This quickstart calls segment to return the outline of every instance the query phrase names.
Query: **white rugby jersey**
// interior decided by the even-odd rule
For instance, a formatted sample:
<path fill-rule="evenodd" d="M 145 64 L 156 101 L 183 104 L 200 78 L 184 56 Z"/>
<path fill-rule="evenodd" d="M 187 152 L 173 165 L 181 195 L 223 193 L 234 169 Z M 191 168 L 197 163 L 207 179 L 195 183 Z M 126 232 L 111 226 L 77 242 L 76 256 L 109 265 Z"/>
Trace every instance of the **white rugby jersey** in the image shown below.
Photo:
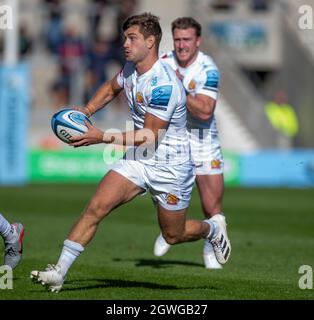
<path fill-rule="evenodd" d="M 183 77 L 183 84 L 186 90 L 193 96 L 196 94 L 203 94 L 217 100 L 218 94 L 219 79 L 220 77 L 218 69 L 212 58 L 200 51 L 199 52 L 195 61 L 191 65 L 186 68 L 179 67 L 174 51 L 170 51 L 161 58 L 168 63 L 174 70 L 178 70 Z M 214 114 L 210 119 L 206 121 L 195 118 L 189 111 L 187 117 L 187 127 L 191 141 L 192 153 L 193 159 L 199 161 L 208 161 L 208 159 L 216 159 L 217 157 L 221 157 L 220 144 L 218 137 L 218 131 Z"/>
<path fill-rule="evenodd" d="M 180 164 L 190 161 L 190 147 L 186 130 L 186 98 L 183 86 L 170 66 L 159 58 L 150 70 L 141 75 L 138 75 L 134 63 L 127 62 L 123 69 L 118 75 L 117 80 L 120 87 L 124 88 L 134 123 L 135 130 L 144 128 L 145 112 L 150 113 L 163 120 L 170 122 L 165 134 L 159 136 L 159 143 L 156 150 L 148 150 L 148 152 L 141 146 L 128 149 L 126 156 L 132 158 L 131 151 L 135 154 L 135 159 L 153 165 L 157 163 L 168 163 L 173 165 Z"/>

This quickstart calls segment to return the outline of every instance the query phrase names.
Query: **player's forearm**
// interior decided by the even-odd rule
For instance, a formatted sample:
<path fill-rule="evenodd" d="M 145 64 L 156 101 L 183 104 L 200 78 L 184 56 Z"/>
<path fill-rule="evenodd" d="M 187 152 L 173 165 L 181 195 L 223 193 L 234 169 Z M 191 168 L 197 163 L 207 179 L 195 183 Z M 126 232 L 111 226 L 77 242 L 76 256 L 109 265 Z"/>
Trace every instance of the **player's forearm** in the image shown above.
<path fill-rule="evenodd" d="M 157 138 L 155 134 L 152 130 L 146 129 L 141 129 L 139 130 L 131 131 L 119 133 L 111 133 L 105 132 L 103 135 L 103 142 L 108 144 L 112 143 L 113 144 L 127 146 L 138 146 L 144 144 L 142 143 L 148 144 L 152 144 L 157 142 Z"/>
<path fill-rule="evenodd" d="M 192 116 L 196 118 L 204 121 L 209 120 L 212 116 L 214 112 L 214 108 L 215 108 L 213 104 L 211 105 L 206 104 L 205 102 L 199 99 L 192 96 L 193 95 L 188 95 L 187 98 L 187 107 L 188 111 L 192 114 Z"/>
<path fill-rule="evenodd" d="M 114 90 L 112 83 L 112 81 L 107 81 L 100 87 L 96 93 L 88 103 L 86 106 L 90 114 L 88 115 L 90 116 L 107 105 L 110 101 L 112 101 L 115 97 L 120 91 L 118 90 Z"/>

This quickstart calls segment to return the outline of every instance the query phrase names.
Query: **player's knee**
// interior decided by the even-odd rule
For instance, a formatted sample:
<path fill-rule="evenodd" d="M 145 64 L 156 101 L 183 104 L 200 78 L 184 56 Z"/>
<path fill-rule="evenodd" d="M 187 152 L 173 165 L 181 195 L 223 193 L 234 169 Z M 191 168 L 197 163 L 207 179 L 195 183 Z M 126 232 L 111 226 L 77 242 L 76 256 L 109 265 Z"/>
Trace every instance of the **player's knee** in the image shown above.
<path fill-rule="evenodd" d="M 171 245 L 172 245 L 182 242 L 182 238 L 180 234 L 171 232 L 167 232 L 163 233 L 163 236 L 167 243 Z"/>

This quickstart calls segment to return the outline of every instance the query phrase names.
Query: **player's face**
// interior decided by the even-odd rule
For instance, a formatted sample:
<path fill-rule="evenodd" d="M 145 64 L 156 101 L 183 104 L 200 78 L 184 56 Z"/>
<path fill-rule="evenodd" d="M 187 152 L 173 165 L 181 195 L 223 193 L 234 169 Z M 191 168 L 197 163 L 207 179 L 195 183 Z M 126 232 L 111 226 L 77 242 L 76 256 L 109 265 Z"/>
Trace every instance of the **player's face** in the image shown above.
<path fill-rule="evenodd" d="M 174 47 L 177 59 L 181 67 L 186 67 L 193 63 L 196 58 L 198 53 L 198 49 L 200 45 L 200 38 L 196 34 L 196 30 L 193 28 L 181 29 L 175 28 L 173 32 Z"/>
<path fill-rule="evenodd" d="M 124 34 L 125 40 L 124 38 L 124 43 L 123 48 L 124 46 L 125 57 L 127 61 L 130 61 L 136 63 L 143 61 L 148 54 L 149 50 L 147 45 L 147 41 L 145 40 L 143 35 L 141 34 L 139 30 L 139 26 L 132 26 L 125 31 Z"/>

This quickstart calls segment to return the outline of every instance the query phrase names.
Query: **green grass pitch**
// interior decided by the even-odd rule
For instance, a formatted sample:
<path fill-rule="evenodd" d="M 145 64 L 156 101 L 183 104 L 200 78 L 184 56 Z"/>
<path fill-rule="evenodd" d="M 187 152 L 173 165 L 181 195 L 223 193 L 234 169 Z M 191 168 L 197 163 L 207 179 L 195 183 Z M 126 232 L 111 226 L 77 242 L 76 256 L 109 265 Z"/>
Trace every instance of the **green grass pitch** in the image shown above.
<path fill-rule="evenodd" d="M 48 263 L 55 263 L 58 259 L 62 244 L 70 228 L 81 212 L 95 189 L 96 185 L 46 185 L 40 184 L 22 188 L 10 187 L 0 187 L 0 211 L 12 222 L 18 220 L 24 223 L 26 229 L 23 261 L 14 272 L 13 290 L 0 290 L 0 299 L 139 299 L 206 299 L 314 299 L 314 290 L 301 290 L 298 285 L 301 276 L 298 272 L 300 265 L 310 265 L 314 269 L 314 190 L 290 189 L 258 189 L 226 188 L 224 202 L 224 211 L 227 217 L 229 235 L 232 243 L 232 252 L 230 260 L 223 270 L 210 271 L 204 269 L 202 261 L 202 242 L 198 241 L 174 246 L 165 257 L 158 258 L 153 255 L 153 246 L 155 238 L 159 232 L 155 211 L 149 197 L 139 197 L 130 203 L 117 209 L 101 223 L 95 238 L 71 268 L 63 290 L 58 294 L 46 292 L 43 286 L 32 284 L 29 275 L 31 270 L 44 268 Z M 189 211 L 189 217 L 202 218 L 198 194 L 195 190 Z M 3 252 L 3 245 L 0 240 L 0 252 Z"/>

